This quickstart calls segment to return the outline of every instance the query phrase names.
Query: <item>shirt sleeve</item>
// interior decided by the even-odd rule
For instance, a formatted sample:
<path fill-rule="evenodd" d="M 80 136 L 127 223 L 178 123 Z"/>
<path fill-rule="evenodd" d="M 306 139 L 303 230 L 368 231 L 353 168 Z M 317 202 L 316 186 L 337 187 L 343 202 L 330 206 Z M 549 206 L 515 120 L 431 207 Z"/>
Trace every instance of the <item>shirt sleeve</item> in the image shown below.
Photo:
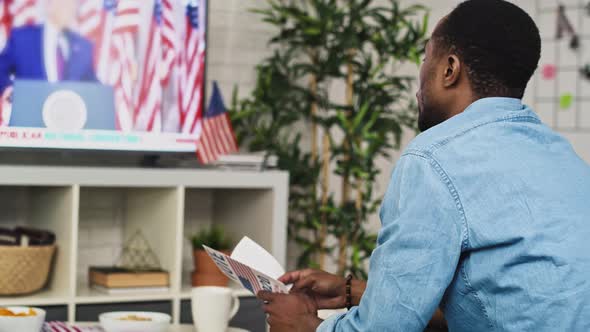
<path fill-rule="evenodd" d="M 398 163 L 394 172 L 382 205 L 380 213 L 382 228 L 379 234 L 377 246 L 371 257 L 368 284 L 359 306 L 353 308 L 345 314 L 332 317 L 321 324 L 317 331 L 387 331 L 420 332 L 424 330 L 441 300 L 446 289 L 453 279 L 461 252 L 464 214 L 457 193 L 445 172 L 433 159 L 422 155 L 405 154 Z"/>

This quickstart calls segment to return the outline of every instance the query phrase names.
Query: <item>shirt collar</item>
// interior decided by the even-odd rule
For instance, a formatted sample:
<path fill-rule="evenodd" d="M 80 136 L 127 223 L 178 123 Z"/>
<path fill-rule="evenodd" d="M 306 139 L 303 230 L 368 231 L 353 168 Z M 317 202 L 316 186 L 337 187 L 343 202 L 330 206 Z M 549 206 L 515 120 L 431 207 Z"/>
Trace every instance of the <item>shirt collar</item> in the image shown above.
<path fill-rule="evenodd" d="M 523 110 L 527 107 L 522 103 L 522 100 L 516 98 L 500 97 L 490 97 L 486 98 L 479 99 L 474 102 L 465 109 L 463 113 L 472 112 L 476 112 L 482 110 L 486 110 L 497 109 L 509 111 L 518 111 Z"/>
<path fill-rule="evenodd" d="M 60 31 L 58 29 L 56 25 L 48 21 L 48 22 L 45 23 L 44 27 L 47 34 L 56 36 L 59 35 Z"/>
<path fill-rule="evenodd" d="M 434 143 L 459 134 L 460 133 L 487 123 L 525 117 L 536 123 L 540 123 L 539 117 L 528 106 L 524 105 L 520 99 L 500 97 L 492 97 L 479 99 L 471 104 L 462 112 L 439 124 L 419 134 L 413 141 L 409 148 L 413 148 L 430 145 Z"/>
<path fill-rule="evenodd" d="M 45 41 L 55 45 L 56 47 L 60 47 L 64 57 L 69 59 L 69 42 L 66 34 L 66 30 L 64 29 L 60 31 L 56 25 L 49 22 L 44 23 L 45 37 Z"/>

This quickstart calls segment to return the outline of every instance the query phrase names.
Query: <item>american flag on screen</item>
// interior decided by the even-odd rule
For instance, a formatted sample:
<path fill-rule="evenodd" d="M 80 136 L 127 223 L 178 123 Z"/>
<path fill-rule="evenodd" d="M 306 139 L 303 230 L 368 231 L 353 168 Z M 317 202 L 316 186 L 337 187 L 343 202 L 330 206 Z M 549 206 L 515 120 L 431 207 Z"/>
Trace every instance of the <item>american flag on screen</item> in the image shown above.
<path fill-rule="evenodd" d="M 136 51 L 135 47 L 140 21 L 140 0 L 82 0 L 79 12 L 79 29 L 82 34 L 94 42 L 95 48 L 95 63 L 99 80 L 114 87 L 118 128 L 125 131 L 133 129 L 132 115 L 134 108 L 133 98 L 135 77 L 137 73 Z"/>
<path fill-rule="evenodd" d="M 162 128 L 162 111 L 163 89 L 168 83 L 172 74 L 176 57 L 176 49 L 177 43 L 174 22 L 174 9 L 172 0 L 155 0 L 152 20 L 151 21 L 147 47 L 143 61 L 137 104 L 134 114 L 134 126 L 135 130 L 160 132 Z"/>
<path fill-rule="evenodd" d="M 12 27 L 17 27 L 21 26 L 34 24 L 38 24 L 40 20 L 39 15 L 38 0 L 9 0 L 9 11 L 12 18 Z"/>
<path fill-rule="evenodd" d="M 11 27 L 12 18 L 9 12 L 9 0 L 5 0 L 0 3 L 0 49 L 3 49 L 7 42 Z M 11 108 L 7 96 L 8 91 L 0 91 L 0 126 L 7 126 L 10 115 Z"/>
<path fill-rule="evenodd" d="M 175 64 L 177 57 L 179 41 L 177 35 L 176 21 L 174 15 L 174 2 L 178 0 L 162 0 L 162 24 L 161 28 L 162 50 L 162 64 L 163 72 L 161 80 L 164 87 L 167 87 L 173 75 Z"/>
<path fill-rule="evenodd" d="M 186 6 L 185 28 L 182 49 L 178 57 L 178 101 L 180 116 L 180 121 L 181 133 L 190 134 L 199 137 L 201 129 L 201 122 L 204 96 L 203 95 L 205 64 L 206 34 L 206 0 L 190 0 Z"/>
<path fill-rule="evenodd" d="M 201 163 L 206 164 L 217 160 L 219 156 L 237 152 L 238 148 L 234 132 L 220 92 L 216 82 L 214 82 L 212 95 L 208 109 L 204 115 L 202 129 L 197 151 L 197 156 Z"/>
<path fill-rule="evenodd" d="M 4 48 L 9 36 L 10 31 L 12 27 L 16 27 L 33 24 L 38 24 L 40 20 L 39 19 L 38 0 L 0 0 L 0 49 Z"/>
<path fill-rule="evenodd" d="M 2 92 L 0 92 L 0 127 L 8 126 L 11 115 L 12 108 L 11 99 L 12 91 L 12 87 L 8 87 Z"/>
<path fill-rule="evenodd" d="M 4 48 L 8 40 L 11 29 L 15 27 L 34 24 L 38 24 L 40 20 L 39 17 L 38 0 L 0 0 L 0 51 Z M 0 91 L 0 126 L 7 126 L 10 118 L 11 108 L 11 104 L 10 99 L 12 88 L 8 88 L 3 91 Z"/>
<path fill-rule="evenodd" d="M 12 17 L 9 13 L 9 0 L 5 0 L 0 3 L 0 49 L 3 49 L 7 42 L 11 26 Z"/>

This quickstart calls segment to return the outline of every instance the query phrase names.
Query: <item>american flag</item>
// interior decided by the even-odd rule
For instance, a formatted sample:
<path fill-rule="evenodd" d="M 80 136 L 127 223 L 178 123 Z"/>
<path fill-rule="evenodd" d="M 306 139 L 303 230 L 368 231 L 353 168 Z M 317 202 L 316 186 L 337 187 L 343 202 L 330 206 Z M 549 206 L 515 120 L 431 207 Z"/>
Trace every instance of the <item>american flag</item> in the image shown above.
<path fill-rule="evenodd" d="M 97 76 L 103 82 L 108 83 L 107 79 L 109 75 L 107 75 L 104 68 L 107 68 L 110 61 L 111 43 L 111 37 L 113 32 L 115 19 L 117 14 L 118 0 L 82 0 L 79 10 L 78 16 L 79 32 L 84 36 L 93 42 L 95 51 L 94 58 L 97 69 Z"/>
<path fill-rule="evenodd" d="M 262 290 L 255 275 L 249 267 L 234 260 L 230 258 L 227 261 L 233 270 L 234 270 L 243 286 L 253 293 L 256 294 Z"/>
<path fill-rule="evenodd" d="M 0 21 L 0 49 L 3 49 L 8 39 L 11 27 L 12 17 L 9 12 L 10 0 L 0 0 Z M 5 89 L 5 91 L 0 91 L 0 126 L 7 126 L 10 118 L 10 114 L 11 110 L 10 102 L 8 97 L 10 92 L 8 90 L 10 89 Z"/>
<path fill-rule="evenodd" d="M 11 115 L 12 108 L 11 99 L 12 91 L 12 87 L 8 87 L 2 92 L 0 92 L 0 127 L 8 126 Z"/>
<path fill-rule="evenodd" d="M 178 58 L 178 71 L 179 75 L 178 80 L 178 102 L 180 114 L 181 133 L 192 134 L 198 137 L 200 135 L 204 96 L 203 95 L 205 65 L 206 31 L 206 0 L 190 0 L 186 7 L 186 16 L 183 49 Z"/>
<path fill-rule="evenodd" d="M 10 31 L 12 27 L 17 27 L 25 25 L 35 24 L 39 23 L 39 14 L 37 0 L 0 0 L 0 49 L 4 48 L 9 36 Z"/>
<path fill-rule="evenodd" d="M 136 107 L 134 115 L 134 126 L 135 130 L 160 132 L 162 128 L 162 111 L 163 89 L 168 83 L 173 71 L 176 57 L 176 49 L 177 43 L 174 22 L 174 9 L 172 0 L 156 0 L 154 7 L 152 21 L 150 26 L 149 37 L 147 48 L 143 62 L 143 67 Z"/>
<path fill-rule="evenodd" d="M 235 136 L 228 113 L 227 113 L 223 102 L 222 97 L 216 82 L 214 82 L 213 90 L 209 106 L 207 111 L 204 115 L 202 133 L 200 137 L 199 144 L 197 151 L 197 156 L 201 163 L 206 164 L 217 160 L 222 155 L 237 152 L 238 148 Z"/>
<path fill-rule="evenodd" d="M 3 0 L 0 4 L 0 49 L 3 49 L 8 39 L 10 31 L 12 18 L 9 12 L 9 0 Z"/>
<path fill-rule="evenodd" d="M 9 3 L 9 11 L 12 18 L 12 26 L 17 27 L 27 25 L 35 24 L 39 23 L 39 15 L 38 0 L 10 0 Z"/>
<path fill-rule="evenodd" d="M 78 10 L 78 32 L 92 41 L 95 45 L 95 51 L 99 49 L 102 39 L 105 23 L 108 16 L 114 15 L 114 11 L 116 8 L 116 1 L 94 0 L 81 0 L 80 6 Z M 95 57 L 95 61 L 99 58 Z"/>
<path fill-rule="evenodd" d="M 162 83 L 164 87 L 168 85 L 174 71 L 174 68 L 177 57 L 179 41 L 177 37 L 177 31 L 175 22 L 173 0 L 162 0 L 162 20 L 163 20 L 161 29 L 162 47 L 162 66 L 163 70 Z"/>
<path fill-rule="evenodd" d="M 140 23 L 140 0 L 83 0 L 79 12 L 79 31 L 95 43 L 95 62 L 98 77 L 101 81 L 114 87 L 117 116 L 118 128 L 126 131 L 133 129 L 132 114 L 134 109 L 133 96 L 134 81 L 137 70 L 135 45 Z"/>
<path fill-rule="evenodd" d="M 27 25 L 39 23 L 39 19 L 38 0 L 0 0 L 0 50 L 3 49 L 9 37 L 10 31 L 13 27 L 17 27 Z M 10 99 L 12 88 L 8 88 L 3 91 L 0 91 L 0 126 L 7 126 L 10 119 L 11 109 L 12 105 Z"/>

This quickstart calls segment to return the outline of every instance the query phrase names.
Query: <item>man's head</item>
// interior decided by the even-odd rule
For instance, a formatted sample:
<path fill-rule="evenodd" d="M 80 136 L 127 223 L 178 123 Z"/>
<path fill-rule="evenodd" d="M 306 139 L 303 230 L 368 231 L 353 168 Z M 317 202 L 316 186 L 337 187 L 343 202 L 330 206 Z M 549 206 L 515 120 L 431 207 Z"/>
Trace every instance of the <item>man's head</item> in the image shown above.
<path fill-rule="evenodd" d="M 503 0 L 469 0 L 462 3 L 439 22 L 426 49 L 426 57 L 420 71 L 420 90 L 417 95 L 420 110 L 419 119 L 419 129 L 424 131 L 463 111 L 469 104 L 478 99 L 488 97 L 503 97 L 522 98 L 528 82 L 536 69 L 540 58 L 541 44 L 539 31 L 535 23 L 527 13 L 515 5 Z"/>
<path fill-rule="evenodd" d="M 71 27 L 75 21 L 77 13 L 78 0 L 46 0 L 47 19 L 50 23 L 54 25 L 59 29 L 63 29 Z"/>

